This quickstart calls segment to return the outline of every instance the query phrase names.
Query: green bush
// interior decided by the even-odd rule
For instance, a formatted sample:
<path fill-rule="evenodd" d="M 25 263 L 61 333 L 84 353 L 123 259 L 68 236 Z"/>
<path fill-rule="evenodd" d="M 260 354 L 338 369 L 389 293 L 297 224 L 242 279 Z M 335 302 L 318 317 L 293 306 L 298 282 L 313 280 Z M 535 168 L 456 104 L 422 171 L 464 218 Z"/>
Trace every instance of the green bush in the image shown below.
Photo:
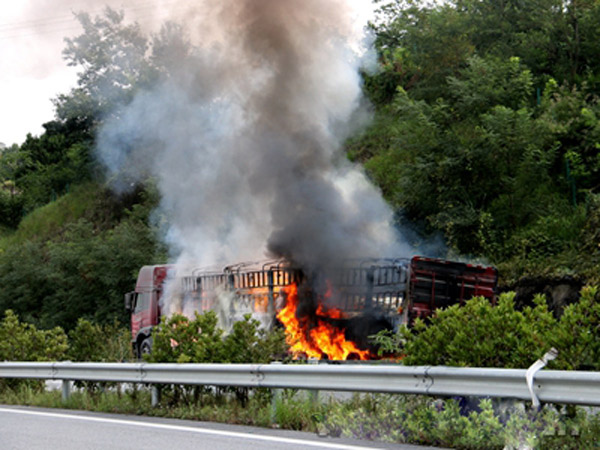
<path fill-rule="evenodd" d="M 131 344 L 130 340 L 131 336 L 129 329 L 121 327 L 117 322 L 109 325 L 102 325 L 91 322 L 85 319 L 79 319 L 75 328 L 69 332 L 69 346 L 68 355 L 70 360 L 77 361 L 110 362 L 119 362 L 133 359 Z"/>
<path fill-rule="evenodd" d="M 35 326 L 21 322 L 13 311 L 7 310 L 0 324 L 0 361 L 56 361 L 64 358 L 68 349 L 67 337 L 63 330 L 58 327 L 48 330 L 38 330 Z M 42 381 L 32 380 L 0 379 L 0 391 L 9 390 L 25 387 L 34 390 L 39 390 L 43 385 Z"/>
<path fill-rule="evenodd" d="M 148 362 L 191 363 L 268 363 L 286 354 L 287 347 L 284 334 L 281 330 L 268 332 L 260 328 L 258 321 L 246 315 L 243 320 L 235 323 L 230 334 L 226 335 L 218 326 L 217 314 L 213 311 L 208 311 L 202 314 L 196 313 L 193 319 L 177 314 L 164 318 L 153 333 L 153 345 L 152 352 L 144 357 Z M 214 391 L 204 387 L 176 386 L 162 386 L 163 402 L 172 406 L 184 404 L 191 405 L 197 404 L 201 398 L 215 395 L 221 397 L 228 392 L 233 393 L 242 406 L 246 406 L 252 397 L 261 397 L 261 390 L 254 390 L 254 395 L 250 395 L 251 391 L 247 388 L 236 388 L 226 387 L 218 388 Z M 270 392 L 266 392 L 266 399 L 270 399 Z"/>
<path fill-rule="evenodd" d="M 50 330 L 38 330 L 35 326 L 20 322 L 16 314 L 12 310 L 7 310 L 3 319 L 0 323 L 0 361 L 54 361 L 64 359 L 68 348 L 67 336 L 61 328 L 57 327 Z"/>
<path fill-rule="evenodd" d="M 437 446 L 461 449 L 511 449 L 524 448 L 547 449 L 563 448 L 567 449 L 596 448 L 600 440 L 600 417 L 581 408 L 574 408 L 575 413 L 571 415 L 565 411 L 548 405 L 540 411 L 530 411 L 521 403 L 494 403 L 488 399 L 481 400 L 471 411 L 464 411 L 455 399 L 444 400 L 417 396 L 391 395 L 355 396 L 351 402 L 330 404 L 319 426 L 322 433 L 353 438 Z"/>
<path fill-rule="evenodd" d="M 495 306 L 484 298 L 475 298 L 462 305 L 455 305 L 443 310 L 438 310 L 434 316 L 425 321 L 417 319 L 412 328 L 403 328 L 396 334 L 383 332 L 373 337 L 383 354 L 403 355 L 403 363 L 407 365 L 434 365 L 513 368 L 527 368 L 552 347 L 558 350 L 558 358 L 550 363 L 549 367 L 561 370 L 600 370 L 600 300 L 597 287 L 583 288 L 579 301 L 566 307 L 560 319 L 556 319 L 548 309 L 545 298 L 539 294 L 534 300 L 535 306 L 517 310 L 514 303 L 514 293 L 501 294 Z"/>
<path fill-rule="evenodd" d="M 235 323 L 230 334 L 226 335 L 218 326 L 217 314 L 213 311 L 208 311 L 202 314 L 196 313 L 193 319 L 177 314 L 168 318 L 164 318 L 153 334 L 153 349 L 151 354 L 146 357 L 149 362 L 204 363 L 267 363 L 277 359 L 281 359 L 286 353 L 287 348 L 284 334 L 282 330 L 276 330 L 269 332 L 260 328 L 260 323 L 249 315 L 245 316 L 243 320 Z"/>
<path fill-rule="evenodd" d="M 225 337 L 223 344 L 227 362 L 234 363 L 269 363 L 275 360 L 283 360 L 288 358 L 288 346 L 285 339 L 285 331 L 280 328 L 268 331 L 260 327 L 260 322 L 246 315 L 243 320 L 234 323 L 231 333 Z"/>
<path fill-rule="evenodd" d="M 535 307 L 527 307 L 522 311 L 515 310 L 513 293 L 505 293 L 500 296 L 495 307 L 485 298 L 476 298 L 466 302 L 464 306 L 455 305 L 443 310 L 438 310 L 434 317 L 425 322 L 417 319 L 414 328 L 401 330 L 404 340 L 404 363 L 408 365 L 437 365 L 516 368 L 527 367 L 540 357 L 552 346 L 551 333 L 557 326 L 556 320 L 548 310 L 544 297 L 538 296 L 535 300 Z"/>
<path fill-rule="evenodd" d="M 153 229 L 148 225 L 148 218 L 155 204 L 151 191 L 136 195 L 116 197 L 104 192 L 100 186 L 90 184 L 79 188 L 27 216 L 12 235 L 0 241 L 0 317 L 7 308 L 15 311 L 22 319 L 39 327 L 49 328 L 57 325 L 68 331 L 75 327 L 79 318 L 85 318 L 96 323 L 111 324 L 116 319 L 123 323 L 128 320 L 123 305 L 123 294 L 131 290 L 141 266 L 165 260 Z"/>
<path fill-rule="evenodd" d="M 582 289 L 579 301 L 566 307 L 560 319 L 558 327 L 551 331 L 551 344 L 560 351 L 558 358 L 551 363 L 550 367 L 565 370 L 600 370 L 600 298 L 597 287 L 586 287 Z"/>
<path fill-rule="evenodd" d="M 167 318 L 163 317 L 161 322 L 153 333 L 153 344 L 152 353 L 144 357 L 150 362 L 166 362 L 185 363 L 189 362 L 200 363 L 206 363 L 210 362 L 217 363 L 224 362 L 225 358 L 222 342 L 223 331 L 217 327 L 218 318 L 214 312 L 210 311 L 203 314 L 196 314 L 193 320 L 179 314 L 175 314 Z"/>

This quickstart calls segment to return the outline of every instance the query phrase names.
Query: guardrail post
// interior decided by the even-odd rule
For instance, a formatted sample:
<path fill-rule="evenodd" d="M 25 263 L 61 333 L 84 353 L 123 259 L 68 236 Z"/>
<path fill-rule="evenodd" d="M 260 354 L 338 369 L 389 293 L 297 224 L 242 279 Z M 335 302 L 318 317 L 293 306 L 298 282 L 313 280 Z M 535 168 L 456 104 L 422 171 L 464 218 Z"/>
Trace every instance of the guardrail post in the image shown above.
<path fill-rule="evenodd" d="M 154 408 L 158 407 L 159 404 L 161 400 L 161 390 L 159 385 L 153 384 L 151 388 L 151 406 Z"/>
<path fill-rule="evenodd" d="M 313 405 L 313 406 L 317 404 L 319 399 L 319 390 L 313 389 L 315 390 L 309 390 L 308 392 L 310 400 Z M 309 358 L 308 361 L 309 364 L 319 364 L 319 360 L 315 358 Z"/>
<path fill-rule="evenodd" d="M 62 382 L 62 403 L 67 403 L 70 397 L 71 385 L 71 381 L 69 380 L 63 379 Z"/>
<path fill-rule="evenodd" d="M 271 425 L 277 425 L 277 408 L 278 404 L 281 400 L 282 395 L 282 389 L 272 388 L 271 413 Z M 277 364 L 279 365 L 283 363 L 279 362 L 273 362 L 270 364 Z"/>

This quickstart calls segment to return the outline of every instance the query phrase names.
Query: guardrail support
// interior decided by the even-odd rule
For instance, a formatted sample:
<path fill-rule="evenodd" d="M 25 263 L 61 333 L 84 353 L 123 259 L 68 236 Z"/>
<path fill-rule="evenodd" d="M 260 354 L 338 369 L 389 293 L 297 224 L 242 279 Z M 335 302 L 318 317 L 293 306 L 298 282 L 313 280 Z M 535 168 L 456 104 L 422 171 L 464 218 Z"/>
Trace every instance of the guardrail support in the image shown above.
<path fill-rule="evenodd" d="M 271 424 L 273 425 L 277 425 L 277 409 L 278 405 L 282 399 L 282 389 L 272 389 L 271 410 Z"/>
<path fill-rule="evenodd" d="M 154 408 L 158 407 L 159 404 L 161 400 L 161 393 L 160 386 L 159 386 L 155 384 L 151 386 L 151 406 Z"/>
<path fill-rule="evenodd" d="M 71 385 L 71 381 L 69 380 L 63 379 L 62 382 L 62 401 L 63 403 L 67 403 L 70 397 Z"/>
<path fill-rule="evenodd" d="M 278 405 L 282 400 L 282 394 L 283 390 L 276 388 L 271 389 L 272 394 L 271 401 L 271 424 L 275 427 L 277 424 L 277 409 Z M 282 363 L 278 361 L 271 363 L 273 365 L 282 365 Z"/>
<path fill-rule="evenodd" d="M 309 397 L 312 404 L 315 405 L 318 403 L 319 399 L 319 390 L 315 389 L 312 389 L 308 391 L 308 393 Z M 319 364 L 319 360 L 315 358 L 310 358 L 308 361 L 309 364 Z"/>

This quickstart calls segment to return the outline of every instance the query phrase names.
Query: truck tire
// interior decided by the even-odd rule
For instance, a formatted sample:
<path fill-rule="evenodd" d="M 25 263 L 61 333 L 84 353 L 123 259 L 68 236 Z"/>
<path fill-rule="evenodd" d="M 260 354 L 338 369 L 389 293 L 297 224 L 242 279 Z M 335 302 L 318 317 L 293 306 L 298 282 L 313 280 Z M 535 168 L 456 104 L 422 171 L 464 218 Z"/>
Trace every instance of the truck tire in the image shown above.
<path fill-rule="evenodd" d="M 149 337 L 145 339 L 144 339 L 139 347 L 138 354 L 138 359 L 142 359 L 144 354 L 150 354 L 152 349 L 152 339 L 153 338 Z"/>

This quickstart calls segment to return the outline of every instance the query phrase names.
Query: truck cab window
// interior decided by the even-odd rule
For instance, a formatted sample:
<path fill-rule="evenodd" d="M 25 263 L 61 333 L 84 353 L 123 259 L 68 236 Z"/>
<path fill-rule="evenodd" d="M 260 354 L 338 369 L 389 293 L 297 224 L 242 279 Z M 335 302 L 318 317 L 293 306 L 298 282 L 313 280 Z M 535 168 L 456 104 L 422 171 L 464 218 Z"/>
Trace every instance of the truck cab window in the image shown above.
<path fill-rule="evenodd" d="M 150 301 L 150 293 L 139 293 L 137 296 L 137 300 L 135 304 L 134 314 L 148 309 Z"/>

